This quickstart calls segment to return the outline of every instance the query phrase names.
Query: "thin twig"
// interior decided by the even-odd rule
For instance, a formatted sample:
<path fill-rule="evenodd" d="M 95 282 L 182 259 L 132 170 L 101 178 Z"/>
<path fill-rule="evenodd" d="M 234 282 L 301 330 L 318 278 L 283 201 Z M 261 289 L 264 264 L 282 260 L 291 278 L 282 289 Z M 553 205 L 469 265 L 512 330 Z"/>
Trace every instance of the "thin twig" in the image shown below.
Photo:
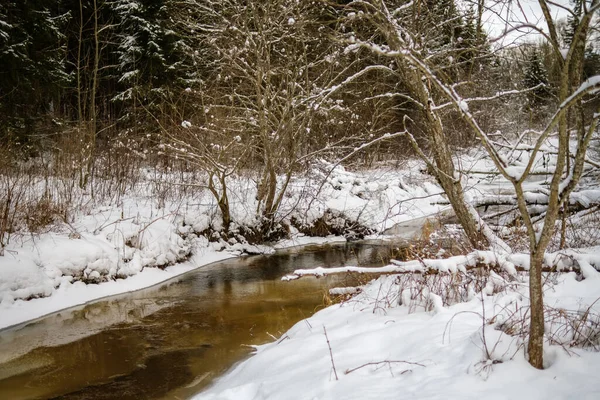
<path fill-rule="evenodd" d="M 397 363 L 402 363 L 419 366 L 424 367 L 425 367 L 425 365 L 420 363 L 415 362 L 411 362 L 400 360 L 383 360 L 385 361 L 374 362 L 370 362 L 357 367 L 351 369 L 347 369 L 344 374 L 348 374 L 364 367 L 372 365 L 388 364 Z"/>
<path fill-rule="evenodd" d="M 334 362 L 332 351 L 325 326 L 323 325 L 324 332 L 329 350 L 331 362 L 336 381 L 339 380 Z"/>

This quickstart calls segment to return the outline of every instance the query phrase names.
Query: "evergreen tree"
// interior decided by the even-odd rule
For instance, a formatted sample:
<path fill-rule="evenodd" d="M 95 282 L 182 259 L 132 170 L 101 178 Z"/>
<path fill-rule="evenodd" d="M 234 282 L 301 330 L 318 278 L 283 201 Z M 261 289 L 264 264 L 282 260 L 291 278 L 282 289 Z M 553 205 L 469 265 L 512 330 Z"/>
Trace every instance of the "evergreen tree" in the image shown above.
<path fill-rule="evenodd" d="M 583 78 L 586 79 L 598 74 L 600 74 L 600 54 L 594 50 L 594 48 L 590 46 L 586 47 L 583 69 Z"/>
<path fill-rule="evenodd" d="M 570 46 L 573 41 L 576 29 L 579 23 L 579 20 L 582 14 L 583 9 L 582 4 L 582 0 L 571 0 L 572 10 L 574 15 L 570 14 L 567 18 L 567 22 L 563 32 L 563 39 L 567 47 Z"/>
<path fill-rule="evenodd" d="M 460 36 L 460 33 L 462 25 L 462 18 L 460 17 L 454 0 L 426 0 L 426 17 L 432 26 L 436 28 L 435 43 L 436 47 L 443 47 L 455 44 Z"/>
<path fill-rule="evenodd" d="M 528 98 L 530 105 L 541 104 L 545 102 L 550 94 L 548 74 L 547 70 L 543 62 L 541 52 L 536 46 L 530 52 L 526 61 L 523 82 L 523 86 L 526 88 L 534 88 L 528 92 Z"/>
<path fill-rule="evenodd" d="M 571 0 L 572 10 L 574 14 L 567 17 L 567 22 L 562 33 L 563 39 L 566 46 L 570 46 L 573 41 L 576 29 L 583 12 L 583 0 Z M 580 79 L 586 79 L 600 72 L 600 56 L 591 45 L 586 45 L 584 52 L 584 56 Z"/>
<path fill-rule="evenodd" d="M 457 31 L 459 36 L 457 46 L 459 50 L 459 56 L 461 61 L 471 61 L 476 57 L 489 52 L 489 47 L 487 43 L 487 34 L 482 29 L 477 27 L 477 18 L 472 7 L 466 12 Z"/>
<path fill-rule="evenodd" d="M 116 35 L 118 40 L 116 54 L 118 61 L 116 68 L 118 83 L 118 92 L 111 100 L 124 104 L 126 111 L 125 116 L 141 118 L 146 114 L 144 109 L 141 114 L 135 111 L 140 105 L 153 111 L 168 112 L 167 107 L 174 102 L 175 94 L 179 93 L 194 82 L 194 72 L 190 69 L 192 51 L 183 38 L 170 27 L 173 25 L 170 13 L 174 10 L 174 2 L 170 0 L 116 0 L 112 5 L 118 22 Z M 154 106 L 161 103 L 161 110 Z"/>
<path fill-rule="evenodd" d="M 423 37 L 422 48 L 430 54 L 440 54 L 438 64 L 457 79 L 466 73 L 469 77 L 476 65 L 480 65 L 484 61 L 485 55 L 489 53 L 489 47 L 487 43 L 487 35 L 477 25 L 477 19 L 472 7 L 463 12 L 457 6 L 455 0 L 424 0 L 421 6 L 416 9 L 420 11 L 415 17 L 415 38 Z"/>
<path fill-rule="evenodd" d="M 36 130 L 36 126 L 41 117 L 52 113 L 57 105 L 63 87 L 68 81 L 63 58 L 63 45 L 64 37 L 61 31 L 68 15 L 58 15 L 49 10 L 57 10 L 58 1 L 38 0 L 20 0 L 0 3 L 0 78 L 0 114 L 6 123 L 0 124 L 0 138 L 6 140 L 7 135 L 22 141 L 27 140 L 28 135 Z"/>

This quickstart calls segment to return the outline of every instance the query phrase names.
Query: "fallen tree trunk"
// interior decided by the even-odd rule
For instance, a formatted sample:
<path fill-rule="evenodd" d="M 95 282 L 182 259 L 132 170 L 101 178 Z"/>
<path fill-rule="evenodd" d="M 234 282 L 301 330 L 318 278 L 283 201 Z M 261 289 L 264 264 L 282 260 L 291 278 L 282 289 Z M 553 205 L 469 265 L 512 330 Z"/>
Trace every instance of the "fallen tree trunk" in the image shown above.
<path fill-rule="evenodd" d="M 376 268 L 358 267 L 325 268 L 319 267 L 312 270 L 297 270 L 290 274 L 282 277 L 282 281 L 291 281 L 310 276 L 318 278 L 334 275 L 355 273 L 360 274 L 387 275 L 415 274 L 424 275 L 435 275 L 447 273 L 448 274 L 459 272 L 466 272 L 478 269 L 487 269 L 496 271 L 501 269 L 496 265 L 481 263 L 467 266 L 462 271 L 442 271 L 430 268 L 423 270 L 418 270 L 412 271 L 399 268 L 395 268 L 388 266 Z M 555 266 L 543 266 L 542 272 L 550 273 L 553 272 L 572 272 L 581 273 L 579 267 L 573 267 L 569 269 L 559 269 Z M 520 272 L 526 272 L 529 270 L 520 266 L 515 266 L 515 271 Z M 336 295 L 343 294 L 350 294 L 349 293 L 336 292 L 330 293 Z M 356 289 L 356 293 L 360 292 Z"/>
<path fill-rule="evenodd" d="M 503 271 L 511 275 L 515 275 L 519 272 L 524 272 L 529 270 L 527 254 L 502 255 L 489 251 L 475 251 L 466 255 L 456 256 L 445 259 L 421 259 L 402 262 L 391 259 L 391 264 L 377 268 L 349 266 L 333 268 L 318 267 L 313 269 L 299 269 L 281 279 L 285 281 L 295 280 L 306 276 L 321 277 L 332 275 L 352 273 L 365 274 L 406 274 L 413 273 L 427 275 L 441 274 L 445 273 L 450 274 L 460 272 L 464 273 L 478 269 L 488 269 L 496 271 Z M 584 277 L 600 269 L 600 256 L 595 267 L 586 260 L 573 255 L 555 254 L 548 256 L 542 268 L 542 272 L 571 272 L 582 273 Z"/>
<path fill-rule="evenodd" d="M 590 208 L 596 205 L 600 205 L 600 190 L 584 190 L 571 193 L 569 197 L 569 205 L 585 209 Z M 475 197 L 469 202 L 475 207 L 498 206 L 517 206 L 517 201 L 516 196 L 512 195 L 484 195 Z M 525 194 L 525 201 L 528 206 L 544 205 L 548 206 L 549 195 L 539 192 L 530 192 Z M 445 205 L 450 204 L 450 201 L 444 199 L 431 203 Z"/>

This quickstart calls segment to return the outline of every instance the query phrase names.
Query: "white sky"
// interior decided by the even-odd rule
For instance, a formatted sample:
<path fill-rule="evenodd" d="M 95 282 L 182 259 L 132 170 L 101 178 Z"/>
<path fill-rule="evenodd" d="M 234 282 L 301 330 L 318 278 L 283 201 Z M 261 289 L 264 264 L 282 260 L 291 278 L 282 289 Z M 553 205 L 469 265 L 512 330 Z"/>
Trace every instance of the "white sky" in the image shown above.
<path fill-rule="evenodd" d="M 508 29 L 521 25 L 524 23 L 534 24 L 547 32 L 547 26 L 544 20 L 541 9 L 537 0 L 485 0 L 485 6 L 488 10 L 484 13 L 483 18 L 484 24 L 489 34 L 490 38 L 497 38 Z M 523 29 L 519 31 L 513 31 L 497 43 L 501 45 L 508 45 L 515 42 L 534 41 L 541 37 L 537 34 L 529 29 Z M 555 21 L 562 19 L 566 19 L 568 12 L 561 8 L 549 4 L 552 16 Z M 569 0 L 554 0 L 553 2 L 570 8 Z M 462 0 L 461 2 L 466 5 L 472 4 L 476 4 L 478 0 Z"/>

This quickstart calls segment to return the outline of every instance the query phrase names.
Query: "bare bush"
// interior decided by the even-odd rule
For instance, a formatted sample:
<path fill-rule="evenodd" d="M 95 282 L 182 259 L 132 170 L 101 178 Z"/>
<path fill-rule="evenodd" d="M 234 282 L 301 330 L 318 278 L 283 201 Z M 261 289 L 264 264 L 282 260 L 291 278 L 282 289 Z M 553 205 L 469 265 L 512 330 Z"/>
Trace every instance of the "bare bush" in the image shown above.
<path fill-rule="evenodd" d="M 547 329 L 545 339 L 549 344 L 561 346 L 570 353 L 570 348 L 589 348 L 600 352 L 600 313 L 593 308 L 596 302 L 590 305 L 579 310 L 570 310 L 545 306 L 545 324 Z M 524 342 L 529 336 L 529 319 L 530 307 L 515 303 L 506 307 L 490 320 L 495 323 L 496 328 L 509 335 L 520 337 Z"/>

